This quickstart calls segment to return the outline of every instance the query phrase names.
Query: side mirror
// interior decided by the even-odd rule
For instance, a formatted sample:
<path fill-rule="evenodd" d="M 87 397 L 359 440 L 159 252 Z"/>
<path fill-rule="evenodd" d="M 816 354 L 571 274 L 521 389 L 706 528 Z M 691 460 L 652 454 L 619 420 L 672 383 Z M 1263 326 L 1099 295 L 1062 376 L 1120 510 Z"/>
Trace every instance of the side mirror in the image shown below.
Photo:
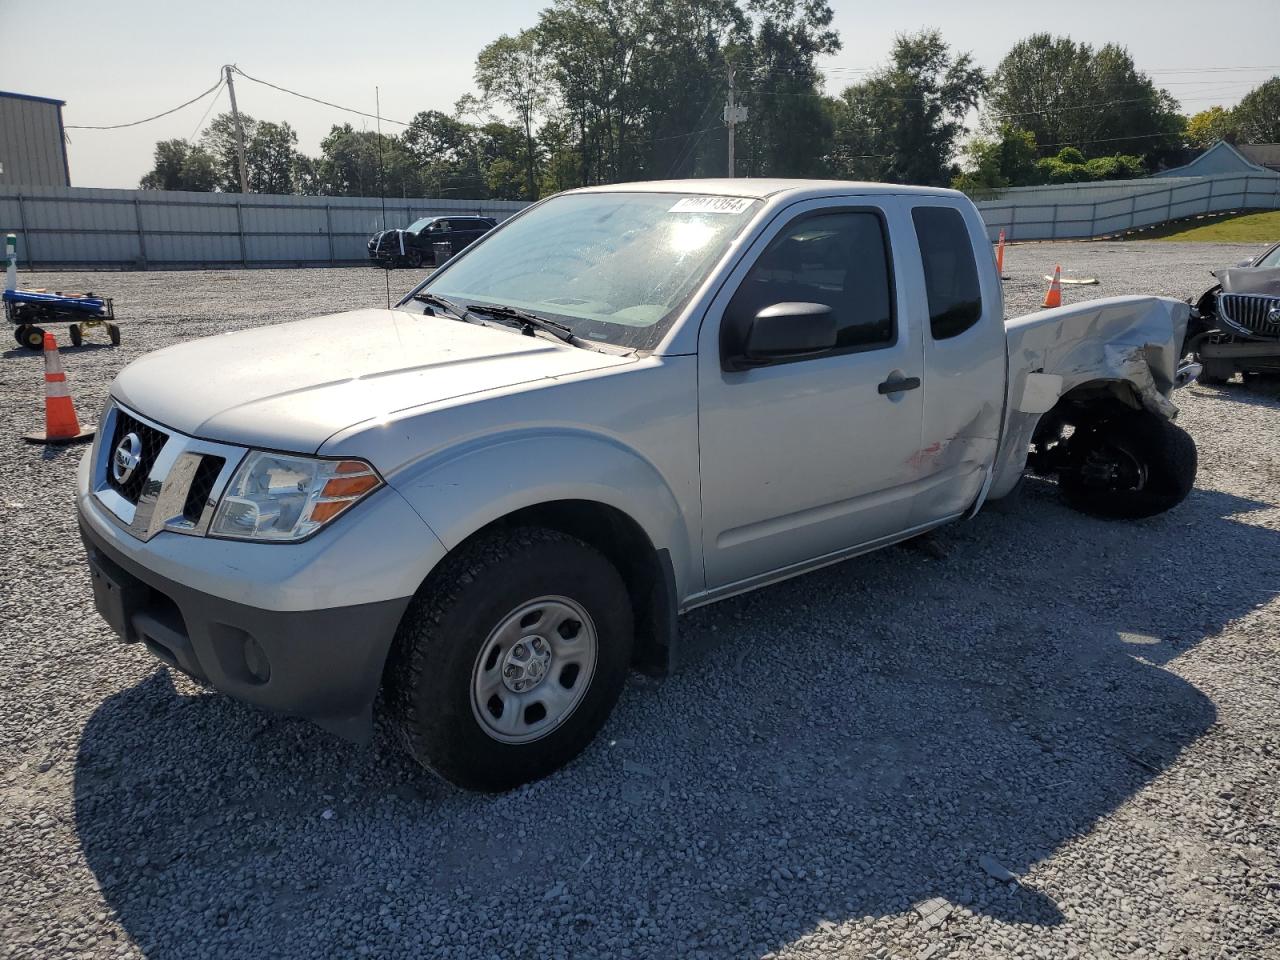
<path fill-rule="evenodd" d="M 1244 268 L 1253 266 L 1254 260 L 1251 258 L 1239 262 L 1236 266 L 1240 268 Z"/>
<path fill-rule="evenodd" d="M 727 371 L 738 371 L 822 353 L 836 346 L 837 334 L 834 314 L 830 306 L 811 302 L 783 302 L 764 307 L 748 322 L 737 345 L 726 342 L 722 355 L 722 368 Z"/>

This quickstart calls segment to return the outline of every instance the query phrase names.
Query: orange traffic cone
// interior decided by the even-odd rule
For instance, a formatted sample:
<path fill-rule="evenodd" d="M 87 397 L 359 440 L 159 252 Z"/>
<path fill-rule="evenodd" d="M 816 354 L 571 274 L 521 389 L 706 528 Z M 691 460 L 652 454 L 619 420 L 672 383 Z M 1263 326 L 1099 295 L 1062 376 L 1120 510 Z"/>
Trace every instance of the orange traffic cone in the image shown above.
<path fill-rule="evenodd" d="M 91 439 L 94 434 L 94 424 L 82 428 L 78 420 L 68 388 L 55 337 L 48 332 L 44 336 L 45 383 L 46 389 L 45 412 L 46 426 L 44 431 L 37 431 L 25 435 L 26 440 L 33 443 L 64 444 Z"/>
<path fill-rule="evenodd" d="M 1001 229 L 998 236 L 998 240 L 996 248 L 996 256 L 997 272 L 1000 279 L 1004 280 L 1003 264 L 1005 245 L 1005 230 Z"/>
<path fill-rule="evenodd" d="M 1043 308 L 1055 308 L 1062 306 L 1061 277 L 1061 267 L 1057 264 L 1054 274 L 1042 305 Z"/>

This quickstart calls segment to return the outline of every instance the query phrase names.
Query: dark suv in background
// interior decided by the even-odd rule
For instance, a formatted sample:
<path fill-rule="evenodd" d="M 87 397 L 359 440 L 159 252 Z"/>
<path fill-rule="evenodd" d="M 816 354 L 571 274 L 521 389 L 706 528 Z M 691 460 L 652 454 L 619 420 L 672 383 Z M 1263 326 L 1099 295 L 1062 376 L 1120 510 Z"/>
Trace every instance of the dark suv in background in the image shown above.
<path fill-rule="evenodd" d="M 374 235 L 367 243 L 370 261 L 384 267 L 438 265 L 435 244 L 448 243 L 450 256 L 455 255 L 497 225 L 497 221 L 489 216 L 421 217 L 406 229 L 388 229 Z"/>

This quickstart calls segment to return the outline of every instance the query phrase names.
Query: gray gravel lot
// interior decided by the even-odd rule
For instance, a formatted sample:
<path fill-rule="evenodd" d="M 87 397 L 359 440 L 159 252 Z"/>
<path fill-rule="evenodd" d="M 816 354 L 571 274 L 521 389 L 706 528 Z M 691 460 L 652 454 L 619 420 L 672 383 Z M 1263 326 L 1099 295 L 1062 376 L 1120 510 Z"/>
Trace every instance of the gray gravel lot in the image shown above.
<path fill-rule="evenodd" d="M 1200 481 L 1180 509 L 1147 521 L 1113 524 L 1070 513 L 1044 482 L 921 545 L 890 549 L 683 617 L 683 669 L 662 683 L 635 678 L 601 738 L 569 769 L 505 796 L 474 796 L 444 786 L 403 759 L 384 730 L 371 750 L 356 749 L 304 722 L 268 715 L 199 688 L 113 636 L 95 614 L 73 519 L 72 481 L 80 450 L 41 450 L 17 439 L 41 416 L 40 358 L 10 349 L 1 359 L 0 509 L 6 573 L 0 585 L 0 957 L 684 957 L 1280 957 L 1280 386 L 1259 381 L 1181 391 L 1182 422 L 1200 444 Z M 93 419 L 113 374 L 142 352 L 186 338 L 382 302 L 382 274 L 368 269 L 23 276 L 23 284 L 114 294 L 125 342 L 63 351 L 81 417 Z M 1250 248 L 1135 242 L 1013 246 L 1006 257 L 1010 314 L 1035 308 L 1054 264 L 1101 278 L 1100 287 L 1066 288 L 1066 302 L 1127 291 L 1189 297 L 1209 286 L 1208 269 L 1240 260 Z"/>

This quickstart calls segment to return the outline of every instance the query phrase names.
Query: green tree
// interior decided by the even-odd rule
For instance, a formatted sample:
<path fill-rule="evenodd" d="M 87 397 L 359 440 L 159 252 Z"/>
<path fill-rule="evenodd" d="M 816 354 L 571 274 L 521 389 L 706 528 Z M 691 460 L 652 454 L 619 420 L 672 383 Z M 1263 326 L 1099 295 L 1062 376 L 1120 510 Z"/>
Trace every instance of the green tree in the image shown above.
<path fill-rule="evenodd" d="M 321 143 L 321 156 L 315 164 L 317 192 L 328 196 L 401 197 L 414 197 L 422 195 L 422 183 L 418 164 L 399 138 L 370 131 L 357 131 L 350 124 L 334 125 Z"/>
<path fill-rule="evenodd" d="M 140 188 L 146 190 L 178 190 L 208 192 L 213 191 L 217 184 L 217 174 L 214 158 L 203 148 L 178 139 L 156 142 L 153 169 L 140 180 Z"/>
<path fill-rule="evenodd" d="M 538 199 L 538 152 L 534 132 L 537 119 L 547 107 L 551 94 L 550 61 L 542 41 L 542 36 L 537 30 L 524 30 L 514 37 L 504 34 L 481 50 L 476 62 L 475 79 L 485 103 L 500 103 L 516 117 L 524 136 L 519 158 L 524 170 L 526 199 Z"/>
<path fill-rule="evenodd" d="M 1276 76 L 1263 83 L 1243 97 L 1233 112 L 1234 119 L 1238 125 L 1240 139 L 1247 143 L 1280 143 L 1280 76 Z"/>
<path fill-rule="evenodd" d="M 455 196 L 468 189 L 482 197 L 484 179 L 480 166 L 476 127 L 462 119 L 439 111 L 421 111 L 414 116 L 402 137 L 405 148 L 417 166 L 423 189 L 431 196 Z"/>
<path fill-rule="evenodd" d="M 231 113 L 220 113 L 213 118 L 202 133 L 199 143 L 213 158 L 217 174 L 217 188 L 223 192 L 240 193 L 239 161 L 234 121 Z M 248 161 L 247 145 L 252 139 L 257 123 L 256 119 L 241 112 L 240 117 L 246 145 L 246 165 Z"/>
<path fill-rule="evenodd" d="M 294 175 L 295 170 L 297 135 L 287 122 L 262 121 L 255 124 L 252 136 L 247 139 L 245 146 L 245 155 L 249 188 L 253 193 L 276 194 L 289 194 L 295 192 Z"/>
<path fill-rule="evenodd" d="M 819 56 L 837 53 L 842 46 L 837 32 L 831 27 L 833 12 L 827 0 L 753 0 L 748 4 L 751 32 L 744 49 L 734 55 L 743 89 L 739 99 L 751 112 L 747 123 L 738 128 L 741 142 L 739 172 L 754 176 L 784 176 L 801 177 L 821 175 L 827 171 L 826 158 L 833 146 L 835 131 L 831 112 L 821 91 L 821 78 L 816 61 Z"/>
<path fill-rule="evenodd" d="M 483 186 L 488 196 L 497 199 L 522 199 L 526 186 L 524 176 L 526 172 L 522 160 L 525 140 L 522 128 L 497 121 L 492 121 L 479 128 L 476 133 L 477 161 L 483 177 Z"/>
<path fill-rule="evenodd" d="M 861 83 L 848 87 L 832 105 L 836 127 L 833 165 L 840 174 L 854 178 L 929 185 L 948 185 L 956 172 L 951 161 L 959 139 L 966 131 L 963 121 L 966 113 L 978 103 L 986 83 L 982 69 L 975 67 L 969 54 L 953 55 L 938 31 L 925 31 L 912 35 L 900 35 L 895 40 L 891 63 Z"/>
<path fill-rule="evenodd" d="M 1127 50 L 1112 43 L 1099 48 L 1040 32 L 1018 43 L 1008 52 L 993 75 L 988 96 L 987 126 L 1008 121 L 1034 133 L 1041 156 L 1050 156 L 1066 144 L 1076 146 L 1088 157 L 1110 155 L 1118 148 L 1142 155 L 1153 166 L 1178 154 L 1185 122 L 1174 99 L 1166 91 L 1156 88 L 1148 76 L 1137 69 Z"/>
<path fill-rule="evenodd" d="M 952 187 L 970 192 L 1036 183 L 1037 178 L 1035 137 L 1031 132 L 1003 123 L 994 137 L 976 137 L 967 144 L 963 152 L 967 162 L 966 170 L 953 179 Z"/>
<path fill-rule="evenodd" d="M 296 148 L 297 135 L 288 122 L 259 121 L 248 115 L 241 113 L 248 187 L 252 193 L 291 194 L 299 189 L 295 181 L 300 155 Z M 199 144 L 213 160 L 218 190 L 231 193 L 240 193 L 239 161 L 234 121 L 230 112 L 216 115 L 202 133 Z"/>
<path fill-rule="evenodd" d="M 1201 150 L 1206 149 L 1216 143 L 1237 133 L 1237 125 L 1233 111 L 1220 106 L 1214 106 L 1197 113 L 1188 118 L 1186 130 L 1186 140 L 1189 146 Z"/>

